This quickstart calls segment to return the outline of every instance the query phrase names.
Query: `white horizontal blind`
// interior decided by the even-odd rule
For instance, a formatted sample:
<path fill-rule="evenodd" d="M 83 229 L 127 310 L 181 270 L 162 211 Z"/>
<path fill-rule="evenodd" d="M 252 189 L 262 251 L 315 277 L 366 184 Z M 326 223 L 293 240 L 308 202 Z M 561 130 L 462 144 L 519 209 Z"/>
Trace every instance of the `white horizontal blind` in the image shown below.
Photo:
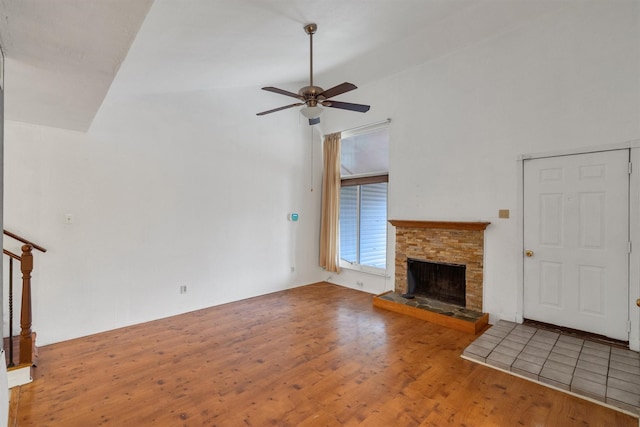
<path fill-rule="evenodd" d="M 340 258 L 352 264 L 358 263 L 357 251 L 358 229 L 358 186 L 341 187 L 340 198 L 340 210 L 339 214 L 340 232 Z"/>
<path fill-rule="evenodd" d="M 359 264 L 380 268 L 385 268 L 386 264 L 386 235 L 387 229 L 386 225 L 387 217 L 387 183 L 370 184 L 360 186 L 360 254 Z"/>

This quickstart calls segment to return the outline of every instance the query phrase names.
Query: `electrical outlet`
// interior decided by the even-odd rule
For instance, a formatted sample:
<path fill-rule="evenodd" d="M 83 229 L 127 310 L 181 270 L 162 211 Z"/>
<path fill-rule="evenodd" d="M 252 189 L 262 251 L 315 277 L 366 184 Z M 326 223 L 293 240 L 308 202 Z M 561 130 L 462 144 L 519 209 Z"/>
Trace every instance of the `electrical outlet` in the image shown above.
<path fill-rule="evenodd" d="M 291 273 L 294 273 L 295 271 L 295 267 L 293 266 L 292 265 L 290 269 Z"/>
<path fill-rule="evenodd" d="M 180 294 L 186 294 L 187 292 L 187 286 L 185 285 L 180 285 L 179 290 L 180 290 Z"/>
<path fill-rule="evenodd" d="M 356 282 L 359 287 L 363 287 L 364 283 L 362 281 L 358 281 Z"/>

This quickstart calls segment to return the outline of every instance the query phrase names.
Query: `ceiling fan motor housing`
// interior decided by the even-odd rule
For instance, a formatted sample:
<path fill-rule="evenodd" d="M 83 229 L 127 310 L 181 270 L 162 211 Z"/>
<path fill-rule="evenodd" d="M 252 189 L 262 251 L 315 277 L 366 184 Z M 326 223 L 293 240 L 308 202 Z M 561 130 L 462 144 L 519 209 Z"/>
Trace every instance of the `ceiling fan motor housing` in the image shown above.
<path fill-rule="evenodd" d="M 321 87 L 315 86 L 305 86 L 298 91 L 299 95 L 303 97 L 307 106 L 316 106 L 319 100 L 320 102 L 326 98 L 320 94 L 325 91 Z"/>

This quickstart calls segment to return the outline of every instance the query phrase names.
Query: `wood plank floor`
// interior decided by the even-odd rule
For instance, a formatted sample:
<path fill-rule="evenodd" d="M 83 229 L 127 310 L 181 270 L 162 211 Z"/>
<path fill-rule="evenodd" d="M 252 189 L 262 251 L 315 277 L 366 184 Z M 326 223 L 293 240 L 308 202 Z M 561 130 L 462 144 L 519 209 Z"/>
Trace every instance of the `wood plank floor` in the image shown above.
<path fill-rule="evenodd" d="M 320 283 L 40 348 L 39 365 L 35 370 L 34 382 L 13 390 L 10 425 L 27 426 L 327 426 L 638 426 L 638 419 L 463 359 L 459 356 L 474 336 L 373 307 L 371 295 L 325 283 Z"/>

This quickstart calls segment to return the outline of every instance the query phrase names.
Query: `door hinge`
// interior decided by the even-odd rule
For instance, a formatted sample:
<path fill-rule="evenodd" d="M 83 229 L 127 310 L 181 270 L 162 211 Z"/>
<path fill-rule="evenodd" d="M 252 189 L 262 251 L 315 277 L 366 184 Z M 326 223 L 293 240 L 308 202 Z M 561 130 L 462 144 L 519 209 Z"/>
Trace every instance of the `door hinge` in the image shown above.
<path fill-rule="evenodd" d="M 630 333 L 631 331 L 631 321 L 628 321 L 627 324 L 627 333 Z"/>
<path fill-rule="evenodd" d="M 629 162 L 628 165 L 628 173 L 631 174 L 632 174 L 632 162 Z"/>
<path fill-rule="evenodd" d="M 632 242 L 630 241 L 628 241 L 628 253 L 631 254 L 632 252 Z"/>

